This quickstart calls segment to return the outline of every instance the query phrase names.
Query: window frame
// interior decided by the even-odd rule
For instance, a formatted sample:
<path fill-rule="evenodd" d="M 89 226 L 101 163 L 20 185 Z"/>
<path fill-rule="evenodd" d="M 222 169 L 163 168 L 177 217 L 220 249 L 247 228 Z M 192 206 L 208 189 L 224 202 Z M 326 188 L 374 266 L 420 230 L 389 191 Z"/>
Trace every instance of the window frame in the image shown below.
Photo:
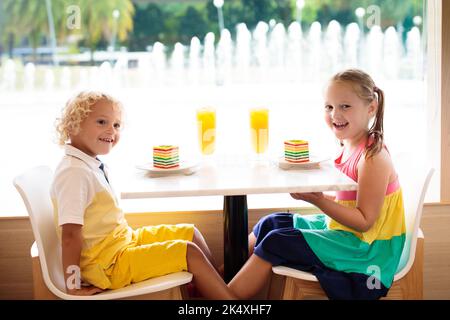
<path fill-rule="evenodd" d="M 427 36 L 427 58 L 428 64 L 427 68 L 428 88 L 427 100 L 428 126 L 429 162 L 432 166 L 436 168 L 439 175 L 440 195 L 440 203 L 450 203 L 450 90 L 447 89 L 450 87 L 450 2 L 442 0 L 426 0 Z"/>

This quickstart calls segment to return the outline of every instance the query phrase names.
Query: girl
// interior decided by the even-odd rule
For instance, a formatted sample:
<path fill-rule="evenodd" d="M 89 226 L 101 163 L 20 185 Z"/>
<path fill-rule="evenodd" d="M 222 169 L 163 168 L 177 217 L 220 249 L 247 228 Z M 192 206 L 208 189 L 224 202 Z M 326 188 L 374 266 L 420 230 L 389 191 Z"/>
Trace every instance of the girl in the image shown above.
<path fill-rule="evenodd" d="M 65 149 L 65 155 L 56 170 L 51 192 L 57 229 L 61 239 L 63 267 L 67 293 L 77 295 L 91 295 L 106 289 L 115 289 L 150 278 L 184 270 L 192 273 L 196 284 L 204 297 L 214 299 L 230 299 L 234 297 L 215 269 L 209 249 L 201 233 L 191 224 L 147 226 L 133 230 L 128 225 L 123 212 L 119 206 L 104 166 L 97 156 L 108 154 L 120 139 L 122 122 L 122 104 L 110 96 L 99 92 L 82 92 L 68 102 L 57 127 L 60 143 Z M 81 280 L 92 286 L 80 286 Z M 81 273 L 81 279 L 73 278 Z"/>
<path fill-rule="evenodd" d="M 334 166 L 358 183 L 358 191 L 339 191 L 334 197 L 318 193 L 302 193 L 290 194 L 295 199 L 306 201 L 318 207 L 324 214 L 305 216 L 297 214 L 275 213 L 263 218 L 258 222 L 249 236 L 250 258 L 241 270 L 228 285 L 239 298 L 249 298 L 259 291 L 269 277 L 272 265 L 282 265 L 313 273 L 330 299 L 377 299 L 387 294 L 399 262 L 405 239 L 405 225 L 402 192 L 388 151 L 383 142 L 383 124 L 384 96 L 383 91 L 376 86 L 370 76 L 362 71 L 350 69 L 337 74 L 330 80 L 325 96 L 324 113 L 325 121 L 344 148 L 335 162 Z M 369 128 L 371 118 L 374 122 Z"/>

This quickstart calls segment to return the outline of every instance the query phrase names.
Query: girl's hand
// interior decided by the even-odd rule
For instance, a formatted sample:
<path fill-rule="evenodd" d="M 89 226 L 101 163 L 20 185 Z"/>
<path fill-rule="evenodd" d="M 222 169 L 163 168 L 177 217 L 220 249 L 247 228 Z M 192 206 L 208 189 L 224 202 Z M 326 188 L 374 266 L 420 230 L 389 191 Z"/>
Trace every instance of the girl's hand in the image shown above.
<path fill-rule="evenodd" d="M 85 296 L 93 295 L 97 293 L 99 293 L 105 291 L 95 286 L 89 286 L 85 287 L 81 287 L 80 289 L 67 289 L 67 293 L 72 295 Z"/>
<path fill-rule="evenodd" d="M 321 192 L 311 192 L 307 193 L 290 193 L 291 197 L 297 200 L 301 200 L 314 204 L 318 201 L 324 198 L 324 194 Z"/>

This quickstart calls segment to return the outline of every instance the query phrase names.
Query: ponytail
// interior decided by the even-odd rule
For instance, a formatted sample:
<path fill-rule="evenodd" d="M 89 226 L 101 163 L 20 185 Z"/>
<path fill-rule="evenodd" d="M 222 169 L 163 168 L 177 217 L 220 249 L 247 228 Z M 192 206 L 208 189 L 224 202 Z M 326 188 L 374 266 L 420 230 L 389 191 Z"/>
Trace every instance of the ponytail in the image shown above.
<path fill-rule="evenodd" d="M 384 95 L 383 91 L 379 88 L 375 86 L 373 89 L 374 97 L 376 96 L 378 102 L 378 106 L 375 118 L 373 123 L 369 131 L 368 136 L 368 144 L 366 147 L 366 153 L 365 158 L 368 159 L 374 156 L 382 150 L 383 146 L 383 139 L 384 131 L 383 127 L 384 107 Z"/>

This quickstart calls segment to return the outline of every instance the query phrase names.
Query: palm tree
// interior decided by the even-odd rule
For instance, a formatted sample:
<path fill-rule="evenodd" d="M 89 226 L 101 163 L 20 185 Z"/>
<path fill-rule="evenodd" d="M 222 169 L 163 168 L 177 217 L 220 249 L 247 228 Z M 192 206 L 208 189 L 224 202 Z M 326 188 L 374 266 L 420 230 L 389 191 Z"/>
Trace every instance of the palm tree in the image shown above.
<path fill-rule="evenodd" d="M 49 32 L 48 18 L 46 5 L 45 1 L 13 0 L 3 0 L 1 8 L 3 17 L 2 35 L 1 36 L 3 41 L 8 41 L 9 50 L 12 51 L 12 47 L 19 41 L 24 38 L 28 38 L 30 44 L 33 49 L 33 59 L 36 60 L 36 54 L 37 48 L 41 43 L 43 39 Z M 59 0 L 54 2 L 52 9 L 55 19 L 55 23 L 60 25 L 63 20 L 65 7 L 69 0 Z"/>
<path fill-rule="evenodd" d="M 0 10 L 2 18 L 1 24 L 0 35 L 2 42 L 7 44 L 8 49 L 10 58 L 12 55 L 12 51 L 14 46 L 25 32 L 25 28 L 24 23 L 25 19 L 21 20 L 21 14 L 26 6 L 25 1 L 21 0 L 17 1 L 11 0 L 5 0 L 1 2 Z"/>
<path fill-rule="evenodd" d="M 78 0 L 77 3 L 81 10 L 82 26 L 80 31 L 91 52 L 91 62 L 93 62 L 93 54 L 98 43 L 102 37 L 102 36 L 110 40 L 113 35 L 112 29 L 117 28 L 117 35 L 120 41 L 126 40 L 128 33 L 133 29 L 133 23 L 134 7 L 131 0 L 101 0 L 97 1 L 85 0 Z M 113 16 L 113 10 L 118 10 L 119 14 L 116 22 Z M 114 26 L 115 22 L 118 25 Z"/>

